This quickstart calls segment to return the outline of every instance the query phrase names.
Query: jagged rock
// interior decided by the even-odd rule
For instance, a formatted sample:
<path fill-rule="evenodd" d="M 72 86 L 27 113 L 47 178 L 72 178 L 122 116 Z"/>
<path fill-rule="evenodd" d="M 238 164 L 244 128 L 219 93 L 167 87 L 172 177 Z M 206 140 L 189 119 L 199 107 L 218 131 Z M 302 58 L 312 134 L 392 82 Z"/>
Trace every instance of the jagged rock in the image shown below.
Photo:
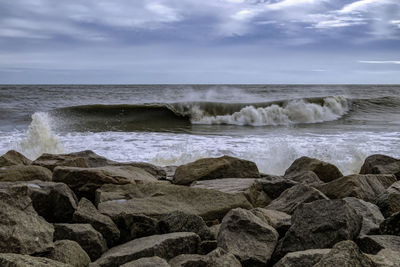
<path fill-rule="evenodd" d="M 373 204 L 354 197 L 349 197 L 342 199 L 345 201 L 362 217 L 362 226 L 360 232 L 360 236 L 365 235 L 379 234 L 379 226 L 384 220 L 384 218 L 377 206 Z"/>
<path fill-rule="evenodd" d="M 320 261 L 322 257 L 329 253 L 331 249 L 311 249 L 309 250 L 293 252 L 287 254 L 272 267 L 307 267 L 312 266 Z"/>
<path fill-rule="evenodd" d="M 288 214 L 292 214 L 299 205 L 303 203 L 308 203 L 316 200 L 323 199 L 328 199 L 328 197 L 318 190 L 312 187 L 302 184 L 298 184 L 286 190 L 277 198 L 270 203 L 265 209 L 277 210 Z"/>
<path fill-rule="evenodd" d="M 95 263 L 97 266 L 104 267 L 115 267 L 143 257 L 148 257 L 157 256 L 168 260 L 180 254 L 191 254 L 197 251 L 200 240 L 197 234 L 184 232 L 182 233 L 172 233 L 161 235 L 155 235 L 136 239 L 124 244 L 112 248 L 102 255 Z"/>
<path fill-rule="evenodd" d="M 376 267 L 396 267 L 400 266 L 400 251 L 395 251 L 388 249 L 382 249 L 375 255 L 368 255 L 369 257 L 374 263 Z"/>
<path fill-rule="evenodd" d="M 383 221 L 380 225 L 380 230 L 381 234 L 385 234 L 394 235 L 400 236 L 400 212 L 397 212 L 388 218 Z"/>
<path fill-rule="evenodd" d="M 76 241 L 85 251 L 93 261 L 100 257 L 107 249 L 107 245 L 105 240 L 100 233 L 95 230 L 90 224 L 54 224 L 55 231 L 54 234 L 54 240 L 64 240 L 66 239 Z"/>
<path fill-rule="evenodd" d="M 178 167 L 175 172 L 173 179 L 173 184 L 186 185 L 191 184 L 192 182 L 200 180 L 206 180 L 222 178 L 256 178 L 260 177 L 258 169 L 255 163 L 249 161 L 228 156 L 225 156 L 217 158 L 204 158 Z"/>
<path fill-rule="evenodd" d="M 384 217 L 388 217 L 395 213 L 400 211 L 400 181 L 394 183 L 389 187 L 380 195 L 378 197 L 374 202 L 380 209 Z"/>
<path fill-rule="evenodd" d="M 215 240 L 205 240 L 200 243 L 198 251 L 198 254 L 204 255 L 209 253 L 217 248 L 217 241 Z"/>
<path fill-rule="evenodd" d="M 176 257 L 169 261 L 170 267 L 184 267 L 194 266 L 217 267 L 242 267 L 241 263 L 238 261 L 234 255 L 226 251 L 221 248 L 217 248 L 211 252 L 206 255 L 186 254 L 180 255 Z"/>
<path fill-rule="evenodd" d="M 4 182 L 27 181 L 38 180 L 47 181 L 52 181 L 52 173 L 48 169 L 38 166 L 14 165 L 12 166 L 0 167 L 0 182 Z"/>
<path fill-rule="evenodd" d="M 278 260 L 283 257 L 286 253 L 311 249 L 331 248 L 336 243 L 343 240 L 352 240 L 358 236 L 361 228 L 362 218 L 352 207 L 343 200 L 319 200 L 309 203 L 303 203 L 296 209 L 292 216 L 292 225 L 283 238 L 279 242 L 274 255 L 274 259 Z"/>
<path fill-rule="evenodd" d="M 92 203 L 92 202 L 86 199 L 87 198 L 82 198 L 79 203 L 77 209 L 73 215 L 72 219 L 74 223 L 87 223 L 92 225 L 94 229 L 101 233 L 103 237 L 107 240 L 107 243 L 110 247 L 118 241 L 120 237 L 120 232 L 118 228 L 115 224 L 111 219 L 111 218 L 107 216 L 100 213 L 97 209 Z"/>
<path fill-rule="evenodd" d="M 274 228 L 251 212 L 240 208 L 238 208 L 230 211 L 224 218 L 221 225 L 217 240 L 218 246 L 235 255 L 244 265 L 253 266 L 262 266 L 267 265 L 269 261 L 277 243 L 279 235 Z"/>
<path fill-rule="evenodd" d="M 316 185 L 321 184 L 323 183 L 316 174 L 312 171 L 307 171 L 303 172 L 297 173 L 296 172 L 286 175 L 285 178 L 292 180 L 296 182 L 305 184 L 310 185 Z"/>
<path fill-rule="evenodd" d="M 0 253 L 0 266 L 9 267 L 64 267 L 71 267 L 71 265 L 56 261 L 55 261 L 51 259 L 40 257 L 35 257 L 27 255 L 23 255 L 10 253 Z"/>
<path fill-rule="evenodd" d="M 117 225 L 121 233 L 120 236 L 120 242 L 124 243 L 137 238 L 158 234 L 157 220 L 148 216 L 141 214 L 133 214 L 122 212 L 112 217 L 113 220 Z"/>
<path fill-rule="evenodd" d="M 282 212 L 275 210 L 270 210 L 261 208 L 257 208 L 250 211 L 258 217 L 264 220 L 275 229 L 277 230 L 280 236 L 284 236 L 284 235 L 290 227 L 291 225 L 291 216 L 283 212 Z"/>
<path fill-rule="evenodd" d="M 310 171 L 314 172 L 318 176 L 320 180 L 326 183 L 334 180 L 343 176 L 339 169 L 334 165 L 314 158 L 304 157 L 295 160 L 290 167 L 286 170 L 285 175 L 287 177 L 297 176 L 299 174 Z"/>
<path fill-rule="evenodd" d="M 155 256 L 151 257 L 149 257 L 141 258 L 137 260 L 126 263 L 120 266 L 123 267 L 170 267 L 170 265 L 163 259 L 159 257 Z"/>
<path fill-rule="evenodd" d="M 157 179 L 160 180 L 166 179 L 167 175 L 165 170 L 161 167 L 153 165 L 153 164 L 141 162 L 130 162 L 124 163 L 114 162 L 109 165 L 116 166 L 127 166 L 136 167 L 142 169 L 150 174 Z"/>
<path fill-rule="evenodd" d="M 199 235 L 202 240 L 207 240 L 212 239 L 212 233 L 211 233 L 203 219 L 199 216 L 192 214 L 185 213 L 181 211 L 175 211 L 161 216 L 158 222 L 158 228 L 160 233 L 183 232 L 193 232 Z"/>
<path fill-rule="evenodd" d="M 217 191 L 198 188 L 192 188 L 184 186 L 172 185 L 157 183 L 147 183 L 149 184 L 111 185 L 105 185 L 97 191 L 96 198 L 100 212 L 109 216 L 113 219 L 123 214 L 144 215 L 151 217 L 159 217 L 163 215 L 177 210 L 201 216 L 206 221 L 211 220 L 220 219 L 230 210 L 237 207 L 251 209 L 252 206 L 243 194 L 230 194 Z"/>
<path fill-rule="evenodd" d="M 85 251 L 81 247 L 77 242 L 70 240 L 59 240 L 54 243 L 54 249 L 47 254 L 45 254 L 45 257 L 56 261 L 68 264 L 74 267 L 88 267 L 91 261 L 89 257 Z"/>
<path fill-rule="evenodd" d="M 346 240 L 348 241 L 343 241 L 338 243 L 333 247 L 329 253 L 322 257 L 322 259 L 316 264 L 312 267 L 331 267 L 335 266 L 362 267 L 375 267 L 375 266 L 371 259 L 367 256 L 363 254 L 355 243 L 350 240 Z"/>
<path fill-rule="evenodd" d="M 43 252 L 47 251 L 53 247 L 53 237 L 54 229 L 52 225 L 48 223 L 41 217 L 37 214 L 32 205 L 32 202 L 28 195 L 28 191 L 27 187 L 20 187 L 12 188 L 0 189 L 0 253 L 11 253 L 30 254 Z"/>
<path fill-rule="evenodd" d="M 269 176 L 262 177 L 259 182 L 262 184 L 263 190 L 271 199 L 275 199 L 279 197 L 284 191 L 298 184 L 298 183 L 292 180 L 278 176 L 273 176 L 269 175 Z"/>
<path fill-rule="evenodd" d="M 368 236 L 364 236 L 358 239 L 357 243 L 362 251 L 365 253 L 372 254 L 377 254 L 380 250 L 385 249 L 390 249 L 396 251 L 400 251 L 400 236 L 388 235 L 370 235 Z"/>
<path fill-rule="evenodd" d="M 217 225 L 213 225 L 209 227 L 209 229 L 213 235 L 214 239 L 216 239 L 217 238 L 220 227 L 220 224 L 215 224 Z"/>
<path fill-rule="evenodd" d="M 11 150 L 1 156 L 0 159 L 0 167 L 16 165 L 29 165 L 32 163 L 31 160 L 30 160 L 20 153 L 14 150 Z"/>
<path fill-rule="evenodd" d="M 169 261 L 170 266 L 173 267 L 199 267 L 204 266 L 204 267 L 208 265 L 207 262 L 206 257 L 205 255 L 191 254 L 181 254 L 174 258 Z"/>
<path fill-rule="evenodd" d="M 399 180 L 400 176 L 400 159 L 396 159 L 388 156 L 376 154 L 377 155 L 372 155 L 366 158 L 362 167 L 361 166 L 360 174 L 395 174 Z"/>
<path fill-rule="evenodd" d="M 378 174 L 369 174 L 363 175 L 355 174 L 353 175 L 345 176 L 328 183 L 318 186 L 317 188 L 330 198 L 333 199 L 341 199 L 347 197 L 355 197 L 366 201 L 371 202 L 384 192 L 387 187 L 396 182 L 396 177 L 393 175 L 384 174 L 386 175 Z"/>

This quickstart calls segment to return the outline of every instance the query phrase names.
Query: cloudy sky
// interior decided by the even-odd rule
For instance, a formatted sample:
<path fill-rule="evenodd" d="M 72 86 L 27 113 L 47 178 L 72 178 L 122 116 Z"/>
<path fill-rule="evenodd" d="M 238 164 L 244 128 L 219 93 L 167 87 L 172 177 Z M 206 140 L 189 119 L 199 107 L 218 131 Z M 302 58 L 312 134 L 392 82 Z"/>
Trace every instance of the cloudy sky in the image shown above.
<path fill-rule="evenodd" d="M 400 0 L 71 0 L 65 1 L 43 0 L 0 0 L 0 83 L 400 83 Z"/>

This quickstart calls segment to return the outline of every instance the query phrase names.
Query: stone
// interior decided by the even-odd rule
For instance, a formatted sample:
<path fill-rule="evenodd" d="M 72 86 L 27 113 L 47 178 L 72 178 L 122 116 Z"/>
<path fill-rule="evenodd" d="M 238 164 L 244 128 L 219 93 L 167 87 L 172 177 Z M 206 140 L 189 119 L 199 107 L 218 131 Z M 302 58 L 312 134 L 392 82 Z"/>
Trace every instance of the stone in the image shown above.
<path fill-rule="evenodd" d="M 88 267 L 91 261 L 88 255 L 80 246 L 77 242 L 70 240 L 59 240 L 54 243 L 54 249 L 47 254 L 45 254 L 45 257 L 56 261 L 68 264 L 75 267 Z"/>
<path fill-rule="evenodd" d="M 273 176 L 269 175 L 271 176 L 262 177 L 262 179 L 260 179 L 260 183 L 262 184 L 263 190 L 271 199 L 275 199 L 279 197 L 284 191 L 298 184 L 298 183 L 292 180 L 278 176 Z"/>
<path fill-rule="evenodd" d="M 97 266 L 104 267 L 116 267 L 129 262 L 140 258 L 156 256 L 168 260 L 173 258 L 181 254 L 192 254 L 197 251 L 200 239 L 195 233 L 182 232 L 184 233 L 172 233 L 161 235 L 154 235 L 152 236 L 139 238 L 118 246 L 112 248 L 102 255 L 95 263 Z"/>
<path fill-rule="evenodd" d="M 173 179 L 173 183 L 181 185 L 188 185 L 195 181 L 202 180 L 206 180 L 222 178 L 256 178 L 260 177 L 258 169 L 255 163 L 249 161 L 228 156 L 224 156 L 217 158 L 206 158 L 200 159 L 194 162 L 179 166 L 176 170 Z"/>
<path fill-rule="evenodd" d="M 267 223 L 255 215 L 250 211 L 240 208 L 232 210 L 226 214 L 222 221 L 217 240 L 218 246 L 231 253 L 237 257 L 243 265 L 252 266 L 263 266 L 268 264 L 277 243 L 279 235 L 275 229 Z"/>
<path fill-rule="evenodd" d="M 347 197 L 355 197 L 361 199 L 365 201 L 371 202 L 377 198 L 381 194 L 385 191 L 385 189 L 395 182 L 396 182 L 396 178 L 394 175 L 380 174 L 368 174 L 364 175 L 354 174 L 353 175 L 345 176 L 328 183 L 318 186 L 317 188 L 330 198 L 333 199 L 341 199 Z"/>
<path fill-rule="evenodd" d="M 170 267 L 182 267 L 195 266 L 204 267 L 202 266 L 211 267 L 242 267 L 241 263 L 238 261 L 234 255 L 226 251 L 221 248 L 217 248 L 206 255 L 186 254 L 180 255 L 176 257 L 169 261 Z"/>
<path fill-rule="evenodd" d="M 400 178 L 400 159 L 396 159 L 388 156 L 377 154 L 369 156 L 365 159 L 364 163 L 361 168 L 360 173 L 361 174 L 395 174 L 399 180 Z"/>
<path fill-rule="evenodd" d="M 197 267 L 208 266 L 206 256 L 202 255 L 194 254 L 181 254 L 174 258 L 169 261 L 169 263 L 171 267 Z"/>
<path fill-rule="evenodd" d="M 360 248 L 364 253 L 373 254 L 377 254 L 380 250 L 385 249 L 390 249 L 396 251 L 400 251 L 400 236 L 388 235 L 367 235 L 369 236 L 364 236 L 358 239 L 357 243 Z"/>
<path fill-rule="evenodd" d="M 387 218 L 380 224 L 380 230 L 381 234 L 385 234 L 394 235 L 400 236 L 400 212 L 398 212 Z"/>
<path fill-rule="evenodd" d="M 280 236 L 284 236 L 284 235 L 290 227 L 291 225 L 291 216 L 283 212 L 282 212 L 275 210 L 271 210 L 260 208 L 255 208 L 257 209 L 252 209 L 251 212 L 257 216 L 265 221 L 275 229 L 277 230 Z"/>
<path fill-rule="evenodd" d="M 118 228 L 120 231 L 120 242 L 124 243 L 137 238 L 158 234 L 157 220 L 148 216 L 141 214 L 133 214 L 122 212 L 112 217 L 113 221 L 117 224 Z"/>
<path fill-rule="evenodd" d="M 217 238 L 220 227 L 220 224 L 217 224 L 210 226 L 209 229 L 213 235 L 215 237 L 212 239 L 216 239 Z"/>
<path fill-rule="evenodd" d="M 120 266 L 123 267 L 170 267 L 170 265 L 163 259 L 159 257 L 155 256 L 151 257 L 149 257 L 141 258 L 137 260 L 126 263 Z"/>
<path fill-rule="evenodd" d="M 66 239 L 76 241 L 89 256 L 91 259 L 93 261 L 100 257 L 107 249 L 107 245 L 105 240 L 100 233 L 95 230 L 90 224 L 54 224 L 55 231 L 54 234 L 54 240 L 64 240 Z"/>
<path fill-rule="evenodd" d="M 28 190 L 26 187 L 22 187 L 12 188 L 0 189 L 0 253 L 8 253 L 31 254 L 44 252 L 50 250 L 53 246 L 53 237 L 54 229 L 52 225 L 47 222 L 37 214 L 32 205 L 32 202 L 28 194 Z"/>
<path fill-rule="evenodd" d="M 374 200 L 374 202 L 380 209 L 382 213 L 385 218 L 390 216 L 395 213 L 400 211 L 400 181 L 394 183 L 389 187 L 380 195 L 379 194 L 378 198 Z"/>
<path fill-rule="evenodd" d="M 0 182 L 4 182 L 27 181 L 38 180 L 47 181 L 52 181 L 52 173 L 48 169 L 38 166 L 14 165 L 12 166 L 0 167 Z"/>
<path fill-rule="evenodd" d="M 364 201 L 360 199 L 352 197 L 348 197 L 343 199 L 348 204 L 362 217 L 362 226 L 360 232 L 360 236 L 364 235 L 368 235 L 379 234 L 379 225 L 384 221 L 384 217 L 377 206 L 369 202 Z"/>
<path fill-rule="evenodd" d="M 318 190 L 310 186 L 303 184 L 298 184 L 286 190 L 277 198 L 272 201 L 265 209 L 277 210 L 288 214 L 292 214 L 299 205 L 303 203 L 308 203 L 316 200 L 323 199 L 328 199 L 328 197 Z"/>
<path fill-rule="evenodd" d="M 23 255 L 10 253 L 0 253 L 0 266 L 9 267 L 72 267 L 71 265 L 56 261 L 55 261 L 51 259 L 40 257 L 35 257 L 27 255 Z"/>
<path fill-rule="evenodd" d="M 395 251 L 388 249 L 382 249 L 375 255 L 368 255 L 369 257 L 374 263 L 376 267 L 396 267 L 400 266 L 400 251 Z"/>
<path fill-rule="evenodd" d="M 0 159 L 0 167 L 16 165 L 30 165 L 32 161 L 30 160 L 20 153 L 14 150 L 11 150 L 1 156 Z"/>
<path fill-rule="evenodd" d="M 107 244 L 111 247 L 112 246 L 119 241 L 120 236 L 120 232 L 118 228 L 115 224 L 111 219 L 111 218 L 107 216 L 100 213 L 97 209 L 92 203 L 92 202 L 85 198 L 82 198 L 79 202 L 78 207 L 74 214 L 72 220 L 75 223 L 87 223 L 93 226 L 94 229 L 101 233 L 103 237 L 107 240 Z"/>
<path fill-rule="evenodd" d="M 211 190 L 182 186 L 157 183 L 149 183 L 147 184 L 113 185 L 104 185 L 96 192 L 96 200 L 98 204 L 98 208 L 100 212 L 109 216 L 115 221 L 114 219 L 122 214 L 143 215 L 155 218 L 158 218 L 163 215 L 177 210 L 201 216 L 206 221 L 220 219 L 230 210 L 237 207 L 251 209 L 252 206 L 243 194 L 232 194 Z"/>
<path fill-rule="evenodd" d="M 371 259 L 367 256 L 362 253 L 358 247 L 354 242 L 350 240 L 345 240 L 347 241 L 342 241 L 334 245 L 334 246 L 329 253 L 322 257 L 322 259 L 316 264 L 312 267 L 327 267 L 331 266 L 356 267 L 375 267 L 375 266 Z"/>
<path fill-rule="evenodd" d="M 343 200 L 318 200 L 310 203 L 303 203 L 296 209 L 292 216 L 292 225 L 283 238 L 279 242 L 274 255 L 274 259 L 278 260 L 283 257 L 286 253 L 311 249 L 317 249 L 330 248 L 335 244 L 343 240 L 353 240 L 358 236 L 361 228 L 362 218 L 352 207 Z"/>
<path fill-rule="evenodd" d="M 158 229 L 161 234 L 175 232 L 193 232 L 199 235 L 202 240 L 207 240 L 212 239 L 212 234 L 203 219 L 199 216 L 192 214 L 185 213 L 181 211 L 175 211 L 161 216 L 158 222 Z"/>
<path fill-rule="evenodd" d="M 199 244 L 198 254 L 204 255 L 209 253 L 217 248 L 217 241 L 215 240 L 203 240 L 205 241 L 201 241 L 200 246 Z"/>
<path fill-rule="evenodd" d="M 334 165 L 314 158 L 304 157 L 295 160 L 289 168 L 285 172 L 285 177 L 291 177 L 296 176 L 302 173 L 310 171 L 314 172 L 320 180 L 326 183 L 334 180 L 343 176 L 339 169 Z"/>
<path fill-rule="evenodd" d="M 293 252 L 287 254 L 274 265 L 273 267 L 307 267 L 312 266 L 320 261 L 322 257 L 329 253 L 331 249 L 311 249 L 309 250 Z"/>
<path fill-rule="evenodd" d="M 297 172 L 290 174 L 287 175 L 283 178 L 286 178 L 296 182 L 301 183 L 308 185 L 316 185 L 321 184 L 323 183 L 316 174 L 312 171 L 304 171 L 306 172 L 295 173 Z"/>

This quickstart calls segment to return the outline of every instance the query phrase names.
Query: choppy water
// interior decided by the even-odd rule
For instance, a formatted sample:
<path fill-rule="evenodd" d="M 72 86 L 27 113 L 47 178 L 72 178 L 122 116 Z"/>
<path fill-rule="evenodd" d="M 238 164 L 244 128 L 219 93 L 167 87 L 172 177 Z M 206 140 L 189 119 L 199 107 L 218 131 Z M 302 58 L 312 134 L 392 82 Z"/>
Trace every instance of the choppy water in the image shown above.
<path fill-rule="evenodd" d="M 345 173 L 357 172 L 365 157 L 375 152 L 400 157 L 400 86 L 364 85 L 357 86 L 311 85 L 155 85 L 52 85 L 36 86 L 0 86 L 0 154 L 14 148 L 33 159 L 45 152 L 58 153 L 90 149 L 111 159 L 123 161 L 146 161 L 161 165 L 178 165 L 203 157 L 218 156 L 226 154 L 255 161 L 263 173 L 282 174 L 292 161 L 303 155 L 319 158 L 336 164 Z"/>

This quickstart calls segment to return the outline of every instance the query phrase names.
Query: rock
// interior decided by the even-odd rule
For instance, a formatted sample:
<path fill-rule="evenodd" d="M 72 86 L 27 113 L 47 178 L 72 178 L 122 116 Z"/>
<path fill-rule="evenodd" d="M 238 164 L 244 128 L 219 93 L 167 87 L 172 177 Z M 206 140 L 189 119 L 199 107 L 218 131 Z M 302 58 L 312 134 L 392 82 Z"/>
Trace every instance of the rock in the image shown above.
<path fill-rule="evenodd" d="M 197 267 L 208 266 L 206 256 L 202 255 L 194 254 L 181 254 L 174 258 L 169 261 L 169 263 L 171 267 Z"/>
<path fill-rule="evenodd" d="M 193 232 L 199 235 L 202 240 L 207 240 L 212 239 L 212 234 L 203 219 L 199 216 L 192 214 L 185 213 L 181 211 L 175 211 L 164 215 L 160 217 L 158 224 L 158 229 L 161 234 L 165 233 L 180 232 Z"/>
<path fill-rule="evenodd" d="M 70 240 L 59 240 L 54 243 L 55 248 L 45 255 L 45 257 L 60 262 L 68 264 L 75 267 L 88 267 L 91 261 L 87 254 L 80 246 L 77 242 Z"/>
<path fill-rule="evenodd" d="M 287 254 L 272 267 L 305 267 L 312 266 L 320 261 L 322 257 L 329 253 L 331 249 L 311 249 L 309 250 L 293 252 Z"/>
<path fill-rule="evenodd" d="M 242 193 L 246 196 L 250 203 L 254 206 L 258 206 L 263 207 L 269 204 L 271 200 L 267 194 L 263 190 L 263 185 L 259 181 L 259 179 L 241 178 L 226 178 L 224 179 L 220 179 L 197 181 L 192 183 L 191 187 L 198 188 L 212 189 L 217 190 L 223 192 L 235 194 L 236 193 Z"/>
<path fill-rule="evenodd" d="M 30 181 L 34 180 L 51 181 L 52 179 L 52 173 L 48 169 L 38 166 L 15 165 L 12 166 L 0 167 L 0 182 L 4 182 L 9 181 L 9 182 L 20 181 Z"/>
<path fill-rule="evenodd" d="M 330 198 L 333 199 L 341 199 L 347 197 L 355 197 L 366 201 L 371 202 L 384 192 L 387 187 L 397 181 L 394 175 L 377 175 L 371 174 L 361 175 L 355 174 L 353 175 L 345 176 L 328 183 L 318 186 L 317 188 Z"/>
<path fill-rule="evenodd" d="M 0 157 L 0 167 L 16 165 L 29 165 L 31 164 L 31 160 L 30 160 L 20 153 L 14 150 L 11 150 L 9 151 Z"/>
<path fill-rule="evenodd" d="M 385 234 L 394 235 L 400 236 L 400 212 L 397 212 L 388 218 L 383 221 L 380 225 L 380 230 L 381 234 Z"/>
<path fill-rule="evenodd" d="M 217 241 L 215 240 L 206 240 L 201 242 L 199 247 L 198 254 L 204 255 L 209 253 L 217 248 Z"/>
<path fill-rule="evenodd" d="M 53 247 L 53 237 L 54 229 L 52 225 L 48 223 L 41 217 L 37 214 L 32 205 L 32 202 L 28 195 L 28 189 L 25 187 L 0 189 L 0 253 L 8 253 L 31 254 L 43 252 L 47 251 Z"/>
<path fill-rule="evenodd" d="M 94 229 L 101 233 L 103 237 L 107 240 L 107 244 L 111 247 L 113 244 L 117 243 L 120 237 L 120 232 L 118 228 L 115 224 L 111 219 L 111 218 L 107 216 L 100 213 L 94 205 L 90 201 L 85 198 L 82 198 L 79 203 L 77 209 L 73 215 L 72 219 L 74 223 L 87 223 L 93 226 Z"/>
<path fill-rule="evenodd" d="M 149 257 L 141 258 L 137 260 L 126 263 L 120 266 L 123 267 L 170 267 L 170 265 L 163 259 L 159 257 L 155 256 L 151 257 Z"/>
<path fill-rule="evenodd" d="M 394 183 L 389 187 L 380 195 L 378 197 L 374 202 L 380 209 L 385 218 L 390 216 L 395 213 L 400 211 L 400 181 Z"/>
<path fill-rule="evenodd" d="M 343 241 L 338 243 L 333 247 L 329 253 L 322 257 L 322 259 L 316 264 L 312 267 L 344 266 L 359 267 L 375 267 L 375 266 L 371 259 L 367 256 L 363 254 L 355 243 L 350 240 L 346 240 L 348 241 Z"/>
<path fill-rule="evenodd" d="M 54 240 L 64 240 L 66 239 L 76 241 L 85 251 L 93 261 L 100 257 L 107 249 L 107 245 L 105 240 L 100 233 L 95 230 L 90 224 L 54 224 L 55 231 L 54 236 Z"/>
<path fill-rule="evenodd" d="M 249 161 L 227 156 L 217 158 L 204 158 L 178 167 L 175 172 L 173 179 L 173 184 L 186 185 L 191 184 L 192 182 L 200 180 L 206 180 L 222 178 L 256 178 L 260 177 L 258 169 L 255 163 Z"/>
<path fill-rule="evenodd" d="M 262 184 L 263 190 L 271 199 L 275 199 L 279 197 L 284 191 L 298 184 L 298 183 L 292 180 L 278 176 L 267 176 L 260 179 L 260 183 Z"/>
<path fill-rule="evenodd" d="M 209 229 L 213 235 L 215 237 L 212 239 L 216 239 L 217 238 L 220 227 L 220 224 L 215 224 L 217 225 L 213 225 L 209 227 Z"/>
<path fill-rule="evenodd" d="M 400 253 L 399 251 L 395 251 L 388 249 L 382 249 L 382 250 L 377 253 L 379 254 L 373 255 L 368 255 L 369 257 L 374 263 L 376 267 L 396 267 L 400 266 Z"/>
<path fill-rule="evenodd" d="M 62 182 L 66 184 L 76 193 L 79 198 L 84 197 L 88 198 L 90 200 L 94 200 L 96 189 L 100 188 L 104 184 L 117 184 L 121 185 L 125 184 L 134 183 L 137 181 L 146 182 L 157 182 L 158 180 L 145 171 L 136 167 L 124 166 L 106 166 L 108 167 L 88 168 L 64 167 L 56 167 L 53 174 L 53 180 L 57 182 Z"/>
<path fill-rule="evenodd" d="M 364 235 L 368 235 L 379 234 L 379 225 L 383 222 L 384 218 L 377 206 L 373 204 L 354 197 L 348 197 L 343 199 L 348 204 L 362 217 L 362 226 L 360 232 L 360 236 Z"/>
<path fill-rule="evenodd" d="M 233 254 L 227 252 L 221 248 L 217 248 L 211 252 L 206 255 L 200 255 L 192 254 L 190 255 L 186 254 L 180 255 L 170 260 L 169 264 L 173 267 L 203 266 L 210 267 L 241 267 L 241 264 L 236 258 Z"/>
<path fill-rule="evenodd" d="M 288 175 L 284 177 L 286 178 L 296 182 L 301 183 L 308 185 L 316 185 L 321 184 L 323 183 L 316 174 L 312 171 L 306 171 L 304 172 L 288 174 Z"/>
<path fill-rule="evenodd" d="M 390 249 L 396 251 L 400 251 L 400 236 L 388 235 L 370 235 L 368 236 L 364 236 L 358 239 L 357 243 L 362 251 L 365 253 L 372 254 L 377 254 L 380 250 L 385 249 Z"/>
<path fill-rule="evenodd" d="M 46 258 L 40 257 L 35 257 L 27 255 L 23 255 L 10 253 L 0 253 L 0 266 L 9 267 L 64 267 L 70 267 L 72 266 L 61 262 L 59 262 Z"/>
<path fill-rule="evenodd" d="M 278 260 L 283 257 L 286 253 L 311 249 L 317 249 L 330 248 L 336 243 L 343 240 L 352 240 L 358 236 L 361 228 L 362 218 L 352 207 L 343 200 L 318 200 L 313 202 L 300 204 L 292 215 L 292 225 L 283 238 L 280 240 L 275 252 L 274 259 Z"/>
<path fill-rule="evenodd" d="M 296 176 L 302 173 L 310 171 L 314 172 L 319 178 L 322 181 L 326 183 L 334 180 L 343 176 L 339 169 L 334 165 L 314 158 L 304 157 L 295 160 L 289 168 L 285 171 L 285 177 L 291 177 Z"/>
<path fill-rule="evenodd" d="M 237 207 L 251 209 L 252 206 L 243 194 L 230 194 L 217 191 L 198 188 L 192 188 L 184 186 L 171 185 L 158 183 L 147 183 L 149 184 L 111 185 L 105 185 L 97 191 L 96 198 L 100 212 L 109 216 L 113 219 L 117 217 L 122 213 L 136 215 L 145 215 L 151 217 L 158 218 L 163 215 L 178 210 L 187 213 L 191 213 L 200 216 L 206 221 L 211 220 L 220 219 L 230 210 Z"/>
<path fill-rule="evenodd" d="M 118 166 L 129 166 L 138 168 L 142 169 L 157 179 L 160 180 L 166 179 L 167 175 L 165 170 L 161 167 L 153 165 L 153 164 L 141 162 L 131 162 L 123 163 L 116 162 L 112 163 L 109 165 Z"/>
<path fill-rule="evenodd" d="M 292 214 L 299 205 L 303 203 L 308 203 L 316 200 L 323 199 L 328 199 L 328 197 L 318 190 L 312 187 L 302 184 L 298 184 L 286 190 L 276 199 L 271 202 L 265 209 L 277 210 L 288 214 Z"/>
<path fill-rule="evenodd" d="M 168 260 L 181 254 L 191 254 L 197 251 L 200 240 L 197 234 L 184 232 L 182 233 L 172 233 L 161 235 L 155 235 L 136 239 L 124 244 L 112 248 L 102 255 L 95 263 L 97 266 L 104 267 L 112 267 L 121 265 L 140 258 L 156 256 Z"/>
<path fill-rule="evenodd" d="M 244 265 L 251 266 L 262 266 L 267 265 L 275 248 L 279 236 L 276 230 L 271 226 L 248 210 L 238 208 L 230 211 L 224 218 L 221 225 L 217 240 L 218 246 L 231 253 L 237 257 Z"/>
<path fill-rule="evenodd" d="M 278 211 L 274 210 L 270 210 L 261 208 L 257 208 L 250 211 L 257 216 L 265 221 L 275 229 L 277 230 L 280 236 L 284 236 L 284 235 L 290 227 L 291 225 L 291 216 L 283 212 Z"/>
<path fill-rule="evenodd" d="M 366 158 L 362 167 L 361 166 L 360 174 L 396 174 L 397 177 L 400 178 L 400 159 L 396 159 L 388 156 L 376 154 L 377 155 L 372 155 Z"/>
<path fill-rule="evenodd" d="M 112 217 L 113 220 L 117 225 L 121 233 L 120 238 L 120 242 L 124 243 L 137 238 L 158 234 L 157 220 L 142 214 L 133 214 L 122 212 Z"/>

